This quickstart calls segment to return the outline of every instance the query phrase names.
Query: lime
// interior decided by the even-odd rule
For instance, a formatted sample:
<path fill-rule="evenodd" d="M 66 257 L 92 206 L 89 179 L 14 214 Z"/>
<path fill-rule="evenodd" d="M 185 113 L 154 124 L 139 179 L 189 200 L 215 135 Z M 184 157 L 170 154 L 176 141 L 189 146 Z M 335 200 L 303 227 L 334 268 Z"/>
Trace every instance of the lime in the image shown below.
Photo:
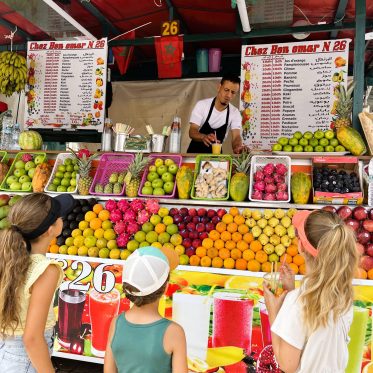
<path fill-rule="evenodd" d="M 89 236 L 84 239 L 84 245 L 89 248 L 95 246 L 97 241 L 97 238 L 93 236 Z"/>
<path fill-rule="evenodd" d="M 141 243 L 145 242 L 152 243 L 157 241 L 158 239 L 158 235 L 155 231 L 151 231 L 146 234 L 146 241 L 141 242 Z"/>
<path fill-rule="evenodd" d="M 88 250 L 88 256 L 91 257 L 98 257 L 99 255 L 99 249 L 96 247 L 90 247 Z"/>
<path fill-rule="evenodd" d="M 158 235 L 158 242 L 162 243 L 163 244 L 168 243 L 170 240 L 170 234 L 166 232 L 163 232 Z"/>
<path fill-rule="evenodd" d="M 169 224 L 173 224 L 173 217 L 168 215 L 164 217 L 162 221 L 166 226 L 171 225 Z"/>
<path fill-rule="evenodd" d="M 117 244 L 116 240 L 109 240 L 107 243 L 107 247 L 111 250 L 115 248 L 117 248 Z"/>
<path fill-rule="evenodd" d="M 126 260 L 132 253 L 129 250 L 125 249 L 121 251 L 120 257 L 122 260 Z"/>
<path fill-rule="evenodd" d="M 151 222 L 147 222 L 143 224 L 142 227 L 142 231 L 146 233 L 153 231 L 154 227 L 152 223 Z"/>
<path fill-rule="evenodd" d="M 161 222 L 162 218 L 157 214 L 153 214 L 150 218 L 150 221 L 153 225 L 154 226 Z"/>
<path fill-rule="evenodd" d="M 139 248 L 144 247 L 150 246 L 150 243 L 146 241 L 142 242 L 141 242 L 139 246 Z"/>
<path fill-rule="evenodd" d="M 135 251 L 139 246 L 139 242 L 134 239 L 135 240 L 130 240 L 127 244 L 127 249 L 131 252 Z"/>
<path fill-rule="evenodd" d="M 146 240 L 146 235 L 145 231 L 139 231 L 135 233 L 134 238 L 138 243 L 142 242 Z"/>
<path fill-rule="evenodd" d="M 173 235 L 177 233 L 178 231 L 178 226 L 175 224 L 171 224 L 166 227 L 166 232 L 170 234 L 171 235 Z"/>
<path fill-rule="evenodd" d="M 100 249 L 99 252 L 99 257 L 102 258 L 108 258 L 110 254 L 110 250 L 109 249 L 105 247 L 105 248 Z"/>

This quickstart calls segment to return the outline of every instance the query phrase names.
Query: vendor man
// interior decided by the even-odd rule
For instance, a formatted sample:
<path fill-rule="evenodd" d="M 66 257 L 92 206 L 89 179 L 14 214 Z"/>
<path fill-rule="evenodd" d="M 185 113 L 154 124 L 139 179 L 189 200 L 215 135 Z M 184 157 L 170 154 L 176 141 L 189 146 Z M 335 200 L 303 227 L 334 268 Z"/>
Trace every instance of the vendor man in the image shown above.
<path fill-rule="evenodd" d="M 216 97 L 201 100 L 197 102 L 191 114 L 190 121 L 189 137 L 192 139 L 187 150 L 188 153 L 212 153 L 212 149 L 211 144 L 215 142 L 223 143 L 229 130 L 231 131 L 232 139 L 232 146 L 233 152 L 237 154 L 242 152 L 245 147 L 242 142 L 241 132 L 242 126 L 242 118 L 238 109 L 229 103 L 239 91 L 240 78 L 231 74 L 223 76 L 219 85 L 218 92 Z"/>

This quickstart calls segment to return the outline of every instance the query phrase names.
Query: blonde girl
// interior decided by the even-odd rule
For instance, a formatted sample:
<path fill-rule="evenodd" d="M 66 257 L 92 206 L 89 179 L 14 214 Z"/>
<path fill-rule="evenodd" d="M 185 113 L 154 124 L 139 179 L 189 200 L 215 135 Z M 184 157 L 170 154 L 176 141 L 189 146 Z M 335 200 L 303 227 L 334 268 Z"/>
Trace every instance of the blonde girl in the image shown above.
<path fill-rule="evenodd" d="M 8 217 L 11 227 L 0 231 L 0 373 L 31 373 L 35 372 L 52 373 L 54 369 L 50 359 L 50 353 L 52 345 L 52 332 L 55 321 L 52 305 L 53 296 L 63 277 L 63 272 L 57 262 L 49 261 L 45 256 L 49 243 L 61 233 L 63 223 L 61 217 L 70 211 L 74 206 L 74 200 L 69 194 L 52 198 L 47 195 L 35 193 L 24 197 L 11 208 Z"/>
<path fill-rule="evenodd" d="M 281 369 L 287 373 L 297 372 L 306 373 L 344 373 L 348 360 L 348 332 L 351 324 L 353 313 L 353 291 L 352 282 L 358 261 L 358 255 L 354 233 L 350 228 L 345 225 L 338 215 L 327 211 L 301 211 L 296 213 L 292 219 L 299 238 L 299 247 L 305 259 L 307 272 L 299 288 L 293 290 L 294 286 L 287 284 L 287 292 L 276 298 L 265 285 L 264 292 L 271 325 L 273 350 Z M 283 271 L 284 277 L 288 278 L 285 267 Z"/>

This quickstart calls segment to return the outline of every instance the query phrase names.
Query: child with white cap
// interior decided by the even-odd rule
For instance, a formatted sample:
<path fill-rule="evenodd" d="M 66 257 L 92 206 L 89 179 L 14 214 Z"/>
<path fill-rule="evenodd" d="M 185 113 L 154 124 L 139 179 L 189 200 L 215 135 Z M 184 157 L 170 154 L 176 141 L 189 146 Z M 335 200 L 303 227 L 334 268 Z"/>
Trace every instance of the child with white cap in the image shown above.
<path fill-rule="evenodd" d="M 116 317 L 111 324 L 105 358 L 104 373 L 187 373 L 186 342 L 184 331 L 181 326 L 167 319 L 161 317 L 158 311 L 159 301 L 166 289 L 170 272 L 178 265 L 178 256 L 172 249 L 158 249 L 150 246 L 138 249 L 125 261 L 123 273 L 123 289 L 126 296 L 133 304 L 132 308 Z"/>

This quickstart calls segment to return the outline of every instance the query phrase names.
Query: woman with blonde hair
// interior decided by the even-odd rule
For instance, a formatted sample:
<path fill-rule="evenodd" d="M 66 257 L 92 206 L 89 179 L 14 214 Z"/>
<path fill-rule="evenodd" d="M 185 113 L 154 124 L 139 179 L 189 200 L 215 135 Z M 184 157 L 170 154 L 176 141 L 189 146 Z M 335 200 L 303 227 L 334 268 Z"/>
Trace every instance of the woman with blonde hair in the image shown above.
<path fill-rule="evenodd" d="M 287 373 L 295 372 L 300 373 L 344 373 L 348 360 L 348 352 L 347 345 L 349 341 L 348 334 L 353 315 L 353 289 L 352 282 L 359 258 L 354 232 L 348 227 L 344 223 L 338 215 L 327 211 L 319 210 L 317 211 L 298 211 L 293 218 L 293 223 L 297 231 L 299 242 L 299 248 L 305 259 L 307 271 L 299 288 L 294 289 L 294 279 L 289 283 L 286 266 L 282 271 L 285 282 L 285 292 L 279 297 L 275 297 L 267 285 L 263 288 L 271 326 L 273 350 L 277 361 L 281 369 Z"/>
<path fill-rule="evenodd" d="M 8 216 L 10 227 L 0 231 L 0 373 L 30 373 L 37 372 L 50 373 L 55 372 L 50 357 L 52 345 L 52 333 L 55 322 L 52 303 L 54 294 L 63 277 L 62 269 L 57 262 L 48 260 L 45 256 L 50 242 L 61 233 L 63 224 L 61 217 L 68 213 L 74 206 L 75 200 L 69 195 L 63 195 L 53 198 L 45 194 L 34 193 L 24 197 L 12 207 Z"/>

